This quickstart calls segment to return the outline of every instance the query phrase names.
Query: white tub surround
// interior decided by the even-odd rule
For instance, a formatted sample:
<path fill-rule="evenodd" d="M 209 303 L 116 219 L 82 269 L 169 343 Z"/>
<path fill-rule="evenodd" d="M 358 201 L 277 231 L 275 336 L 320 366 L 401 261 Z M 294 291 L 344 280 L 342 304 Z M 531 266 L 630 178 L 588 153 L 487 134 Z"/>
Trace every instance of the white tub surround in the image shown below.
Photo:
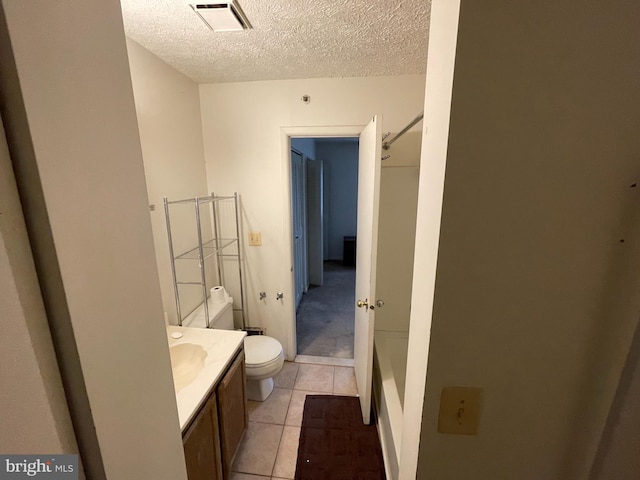
<path fill-rule="evenodd" d="M 398 478 L 399 462 L 401 451 L 402 428 L 404 415 L 403 410 L 406 370 L 408 332 L 376 331 L 374 339 L 374 362 L 373 385 L 375 405 L 378 419 L 380 437 L 388 478 Z"/>
<path fill-rule="evenodd" d="M 193 380 L 176 391 L 176 396 L 180 426 L 183 431 L 222 376 L 235 357 L 237 353 L 242 347 L 246 332 L 214 329 L 191 328 L 172 326 L 167 326 L 167 335 L 169 348 L 181 344 L 193 344 L 202 346 L 207 355 L 204 359 L 204 364 Z M 183 334 L 180 338 L 172 338 L 172 334 Z"/>

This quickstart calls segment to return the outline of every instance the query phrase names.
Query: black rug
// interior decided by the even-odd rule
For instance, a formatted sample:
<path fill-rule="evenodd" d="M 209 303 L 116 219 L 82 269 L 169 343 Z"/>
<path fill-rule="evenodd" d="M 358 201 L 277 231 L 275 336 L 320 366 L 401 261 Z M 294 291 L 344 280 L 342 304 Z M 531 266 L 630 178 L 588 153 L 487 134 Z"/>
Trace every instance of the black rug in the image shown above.
<path fill-rule="evenodd" d="M 363 424 L 358 397 L 318 395 L 308 395 L 305 402 L 298 453 L 295 480 L 385 480 L 385 475 L 382 454 L 376 426 Z"/>

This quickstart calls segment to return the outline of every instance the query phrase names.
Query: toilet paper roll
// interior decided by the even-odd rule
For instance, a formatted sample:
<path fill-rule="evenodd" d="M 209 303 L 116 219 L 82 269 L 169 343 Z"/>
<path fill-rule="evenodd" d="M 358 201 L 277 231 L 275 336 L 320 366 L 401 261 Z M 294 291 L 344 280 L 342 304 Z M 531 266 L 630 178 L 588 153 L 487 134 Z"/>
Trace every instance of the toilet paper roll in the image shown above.
<path fill-rule="evenodd" d="M 226 292 L 223 286 L 216 286 L 210 289 L 211 301 L 213 303 L 224 303 L 226 300 Z"/>

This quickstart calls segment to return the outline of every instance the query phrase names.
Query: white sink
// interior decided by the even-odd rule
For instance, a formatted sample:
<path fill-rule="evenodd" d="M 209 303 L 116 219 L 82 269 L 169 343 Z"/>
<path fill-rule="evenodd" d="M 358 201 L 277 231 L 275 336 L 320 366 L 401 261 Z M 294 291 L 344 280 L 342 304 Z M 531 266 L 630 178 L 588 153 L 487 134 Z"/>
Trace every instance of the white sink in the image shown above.
<path fill-rule="evenodd" d="M 204 366 L 205 360 L 207 353 L 201 345 L 190 343 L 182 343 L 169 348 L 175 390 L 177 392 L 192 382 L 198 375 Z"/>

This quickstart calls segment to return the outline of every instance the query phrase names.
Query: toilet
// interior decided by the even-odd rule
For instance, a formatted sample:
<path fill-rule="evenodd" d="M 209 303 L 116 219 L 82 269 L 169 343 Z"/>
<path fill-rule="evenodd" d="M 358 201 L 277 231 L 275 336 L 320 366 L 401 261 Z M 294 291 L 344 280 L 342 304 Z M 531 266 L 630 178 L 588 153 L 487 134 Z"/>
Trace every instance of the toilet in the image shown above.
<path fill-rule="evenodd" d="M 266 400 L 271 393 L 274 387 L 274 382 L 273 377 L 282 369 L 284 362 L 284 354 L 282 346 L 276 339 L 265 335 L 254 335 L 245 337 L 244 343 L 247 384 L 247 396 L 248 400 L 262 401 Z"/>
<path fill-rule="evenodd" d="M 247 399 L 257 401 L 264 401 L 269 397 L 274 387 L 273 377 L 281 370 L 284 364 L 284 352 L 281 344 L 274 338 L 263 335 L 246 336 L 244 341 Z M 234 329 L 232 302 L 232 297 L 228 297 L 223 303 L 209 303 L 210 328 L 230 330 Z"/>

